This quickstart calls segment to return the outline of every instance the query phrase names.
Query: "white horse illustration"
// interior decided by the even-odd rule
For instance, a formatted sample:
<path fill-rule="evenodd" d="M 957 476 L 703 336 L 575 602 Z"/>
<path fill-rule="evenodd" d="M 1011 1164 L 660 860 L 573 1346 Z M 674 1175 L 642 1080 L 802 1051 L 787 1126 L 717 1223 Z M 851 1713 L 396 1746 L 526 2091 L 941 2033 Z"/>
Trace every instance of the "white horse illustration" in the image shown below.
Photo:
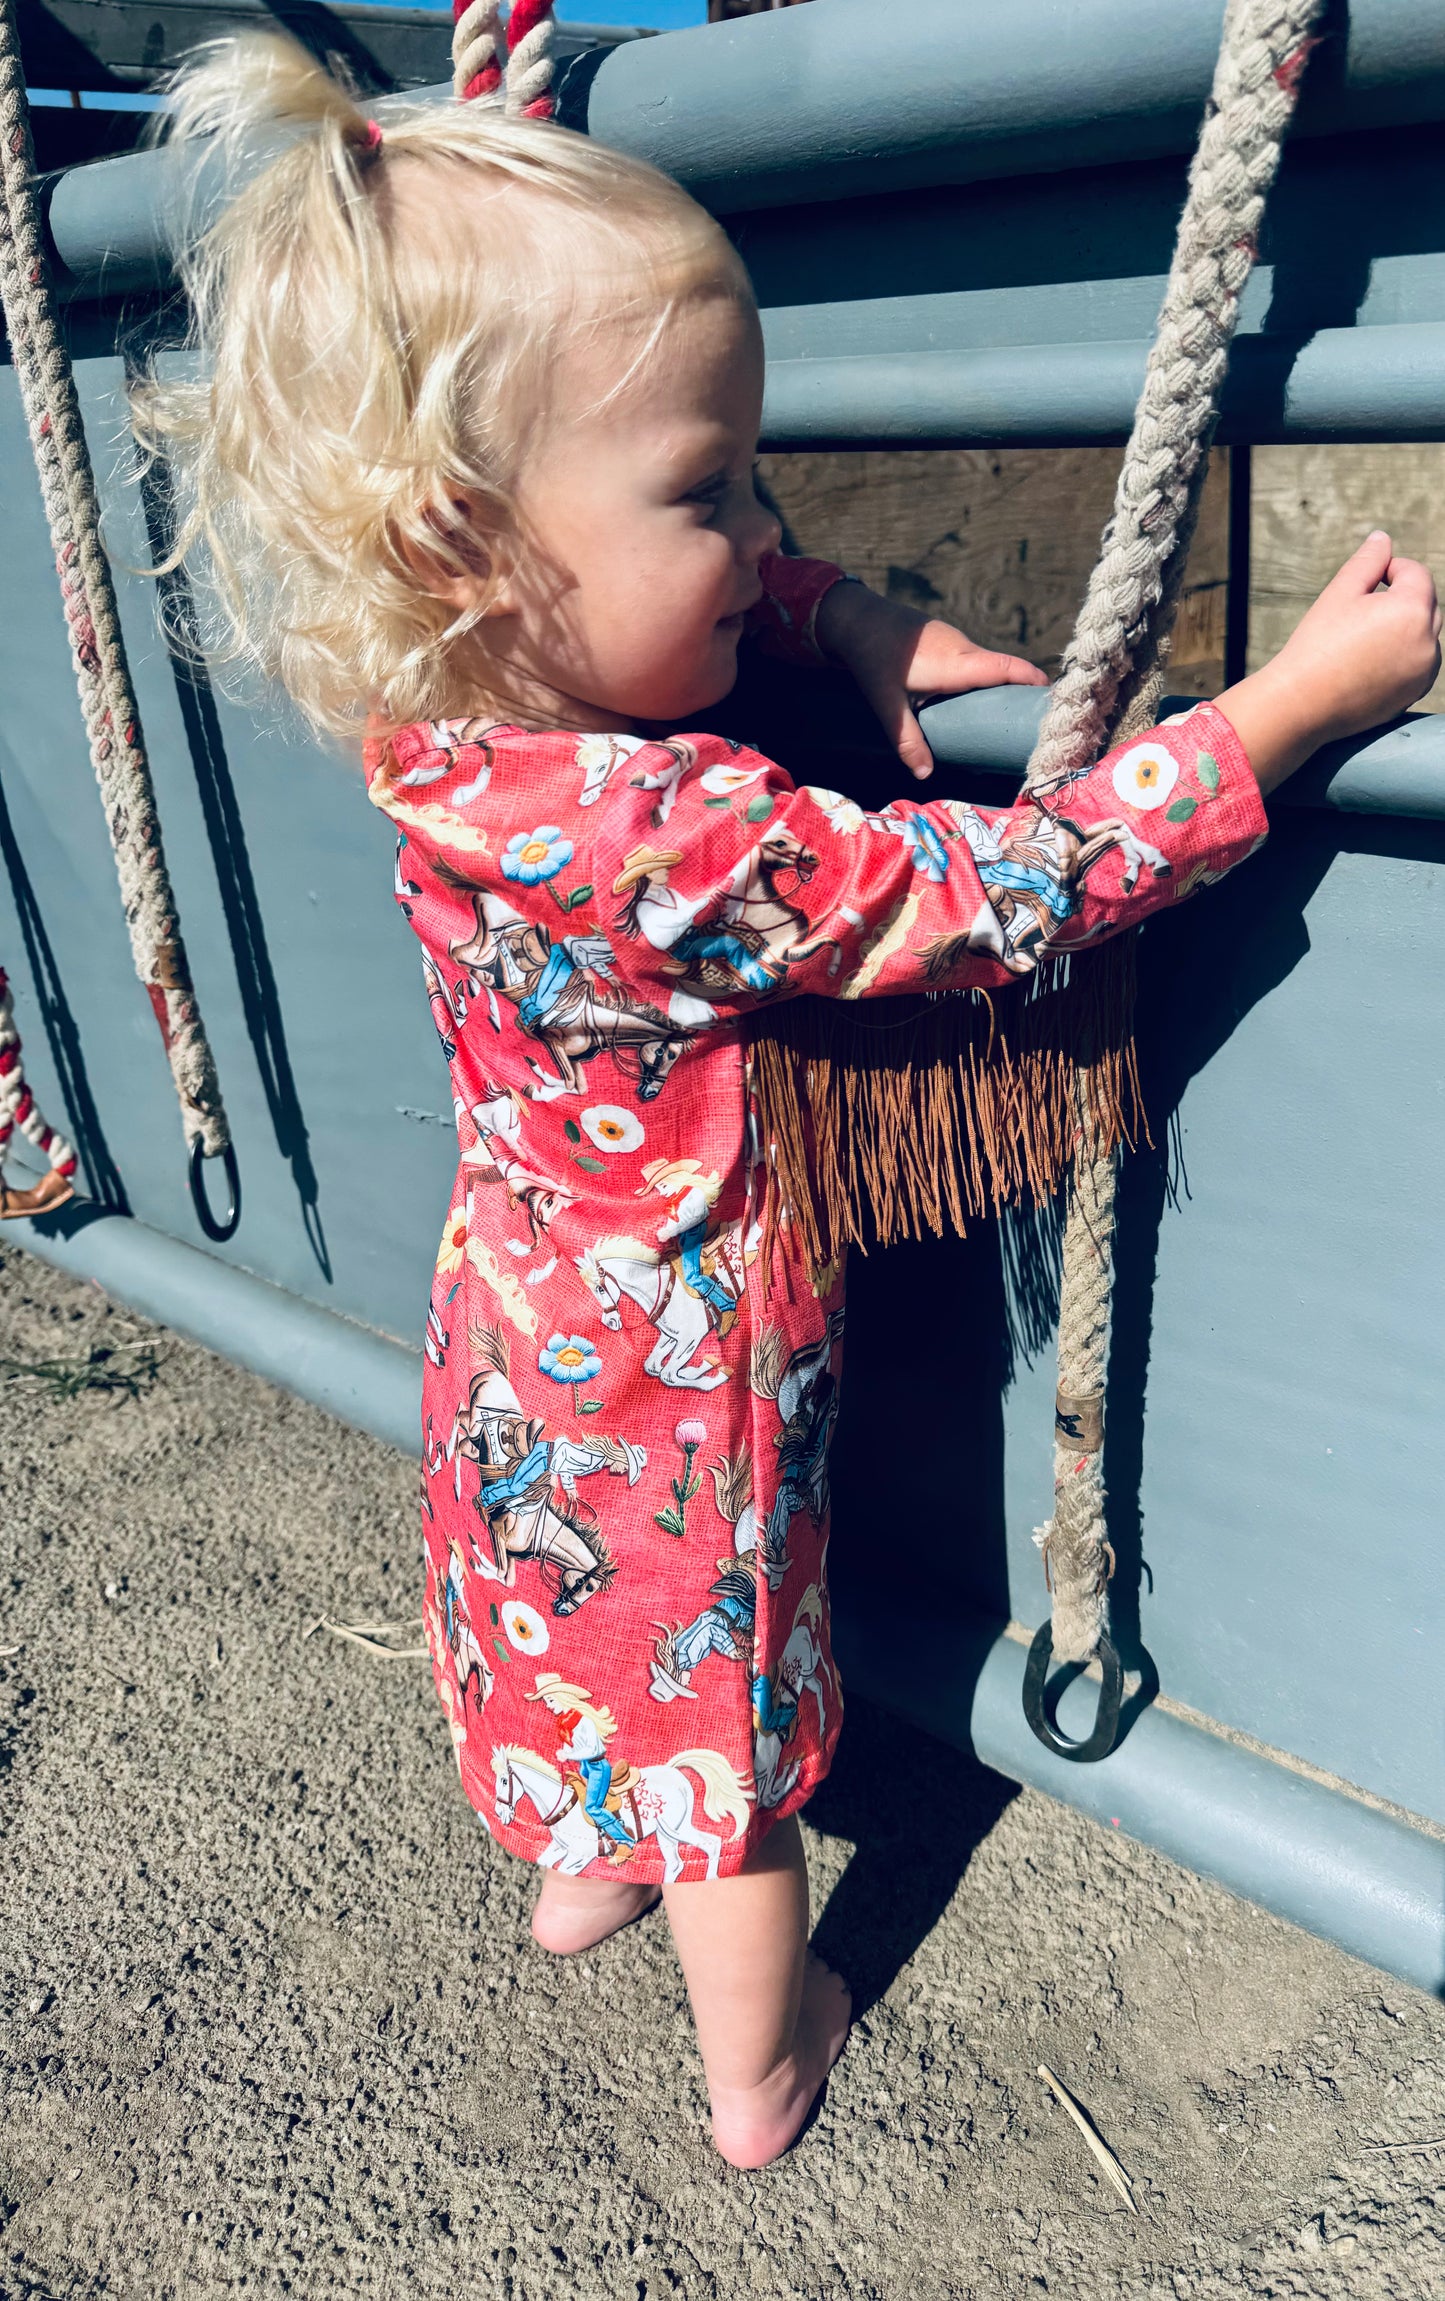
<path fill-rule="evenodd" d="M 624 1827 L 634 1814 L 638 1842 L 655 1836 L 662 1856 L 665 1882 L 676 1882 L 683 1872 L 682 1846 L 695 1847 L 705 1855 L 707 1879 L 716 1879 L 723 1838 L 695 1826 L 693 1787 L 681 1769 L 686 1767 L 702 1781 L 704 1813 L 714 1821 L 728 1821 L 735 1837 L 746 1826 L 751 1786 L 719 1752 L 703 1748 L 681 1751 L 671 1763 L 643 1767 L 625 1805 Z M 540 1863 L 570 1876 L 581 1874 L 600 1854 L 599 1836 L 574 1789 L 546 1759 L 522 1745 L 496 1745 L 492 1754 L 497 1819 L 504 1828 L 512 1822 L 521 1799 L 528 1798 L 552 1840 Z"/>
<path fill-rule="evenodd" d="M 717 1309 L 686 1285 L 677 1257 L 664 1259 L 633 1237 L 613 1236 L 600 1239 L 592 1249 L 574 1258 L 581 1277 L 601 1307 L 603 1325 L 613 1332 L 623 1327 L 621 1304 L 624 1297 L 637 1304 L 657 1331 L 658 1340 L 645 1362 L 645 1371 L 667 1386 L 711 1391 L 728 1379 L 728 1369 L 695 1354 L 718 1325 Z M 719 1256 L 717 1269 L 721 1274 L 725 1257 Z"/>

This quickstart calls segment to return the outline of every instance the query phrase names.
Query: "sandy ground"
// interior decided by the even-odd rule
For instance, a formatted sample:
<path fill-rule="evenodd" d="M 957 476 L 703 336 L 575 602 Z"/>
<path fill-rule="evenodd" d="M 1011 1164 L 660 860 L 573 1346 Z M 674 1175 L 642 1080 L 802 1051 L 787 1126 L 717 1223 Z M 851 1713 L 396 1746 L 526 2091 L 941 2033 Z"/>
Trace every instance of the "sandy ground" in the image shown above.
<path fill-rule="evenodd" d="M 548 1961 L 524 1935 L 531 1876 L 492 1847 L 462 1800 L 424 1661 L 384 1661 L 306 1626 L 316 1617 L 403 1620 L 417 1611 L 414 1466 L 31 1262 L 0 1248 L 0 1648 L 0 1925 L 0 2292 L 6 2301 L 259 2294 L 661 2301 L 661 2296 L 950 2301 L 1001 2296 L 1438 2296 L 1445 2288 L 1445 2009 L 856 1703 L 807 1838 L 822 1945 L 853 1981 L 863 2014 L 819 2116 L 789 2158 L 763 2175 L 730 2173 L 710 2152 L 677 1968 L 657 1916 L 573 1966 Z M 1142 2211 L 1129 2217 L 1033 2074 L 1044 2059 L 1074 2087 L 1135 2177 Z M 95 1350 L 142 1372 L 136 1391 L 65 1396 L 12 1368 Z M 877 1795 L 901 1774 L 919 1784 L 911 1803 Z M 118 1346 L 153 1339 L 156 1370 Z"/>

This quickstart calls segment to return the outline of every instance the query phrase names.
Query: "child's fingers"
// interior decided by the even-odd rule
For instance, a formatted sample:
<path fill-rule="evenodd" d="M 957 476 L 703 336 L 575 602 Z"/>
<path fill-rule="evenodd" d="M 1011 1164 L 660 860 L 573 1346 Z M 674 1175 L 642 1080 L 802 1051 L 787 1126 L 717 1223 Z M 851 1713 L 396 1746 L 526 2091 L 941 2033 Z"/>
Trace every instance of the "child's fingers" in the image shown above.
<path fill-rule="evenodd" d="M 1427 567 L 1413 559 L 1391 557 L 1385 578 L 1393 595 L 1408 603 L 1417 603 L 1422 612 L 1438 614 L 1433 575 Z"/>
<path fill-rule="evenodd" d="M 975 648 L 969 671 L 971 685 L 979 687 L 1012 684 L 1043 686 L 1048 684 L 1047 674 L 1031 662 L 1013 655 Z"/>
<path fill-rule="evenodd" d="M 902 762 L 918 780 L 932 775 L 934 762 L 919 722 L 904 696 L 896 692 L 884 701 L 870 698 Z"/>
<path fill-rule="evenodd" d="M 1392 540 L 1384 530 L 1375 530 L 1370 533 L 1339 569 L 1321 594 L 1321 598 L 1359 598 L 1374 592 L 1387 578 L 1393 556 Z"/>
<path fill-rule="evenodd" d="M 901 714 L 896 740 L 899 757 L 917 779 L 925 779 L 933 773 L 934 761 L 918 720 L 911 709 L 905 706 Z"/>

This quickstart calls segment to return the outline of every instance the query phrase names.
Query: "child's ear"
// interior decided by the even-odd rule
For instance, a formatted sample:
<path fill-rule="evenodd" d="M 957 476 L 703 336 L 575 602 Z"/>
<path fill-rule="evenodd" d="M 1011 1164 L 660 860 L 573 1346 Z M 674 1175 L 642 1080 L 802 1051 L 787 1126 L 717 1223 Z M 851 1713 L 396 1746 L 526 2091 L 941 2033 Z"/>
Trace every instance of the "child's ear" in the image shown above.
<path fill-rule="evenodd" d="M 516 612 L 512 591 L 512 557 L 496 524 L 496 506 L 461 490 L 440 504 L 434 502 L 419 507 L 418 526 L 403 526 L 397 537 L 397 548 L 411 575 L 426 592 L 458 612 L 479 611 L 483 620 Z"/>

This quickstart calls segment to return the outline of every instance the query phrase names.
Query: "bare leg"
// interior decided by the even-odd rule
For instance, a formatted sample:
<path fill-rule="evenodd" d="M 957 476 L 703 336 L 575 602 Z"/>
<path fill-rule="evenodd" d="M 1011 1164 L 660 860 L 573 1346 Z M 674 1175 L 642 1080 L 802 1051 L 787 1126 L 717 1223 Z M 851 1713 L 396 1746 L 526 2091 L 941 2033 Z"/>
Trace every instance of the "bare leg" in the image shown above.
<path fill-rule="evenodd" d="M 735 1876 L 707 1883 L 683 1883 L 663 1888 L 666 1908 L 689 1991 L 709 2090 L 715 2144 L 728 2161 L 743 2168 L 759 2168 L 781 2154 L 794 2139 L 846 2038 L 852 2005 L 845 1984 L 807 1949 L 809 1907 L 807 1875 L 797 1821 L 791 1817 L 775 1825 L 756 1853 Z"/>
<path fill-rule="evenodd" d="M 563 1876 L 553 1869 L 544 1873 L 530 1928 L 538 1944 L 558 1955 L 574 1955 L 596 1945 L 658 1903 L 661 1889 L 654 1885 L 625 1883 L 602 1879 Z"/>

